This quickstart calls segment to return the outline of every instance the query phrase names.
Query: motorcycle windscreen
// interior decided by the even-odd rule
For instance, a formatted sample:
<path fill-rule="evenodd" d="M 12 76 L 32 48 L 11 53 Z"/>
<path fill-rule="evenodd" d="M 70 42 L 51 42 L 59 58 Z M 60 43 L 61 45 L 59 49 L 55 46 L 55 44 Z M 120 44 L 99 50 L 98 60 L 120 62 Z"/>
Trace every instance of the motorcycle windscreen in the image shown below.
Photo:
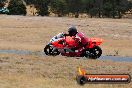
<path fill-rule="evenodd" d="M 97 44 L 95 45 L 100 45 L 101 44 L 103 40 L 100 38 L 90 38 L 89 40 L 93 43 Z"/>

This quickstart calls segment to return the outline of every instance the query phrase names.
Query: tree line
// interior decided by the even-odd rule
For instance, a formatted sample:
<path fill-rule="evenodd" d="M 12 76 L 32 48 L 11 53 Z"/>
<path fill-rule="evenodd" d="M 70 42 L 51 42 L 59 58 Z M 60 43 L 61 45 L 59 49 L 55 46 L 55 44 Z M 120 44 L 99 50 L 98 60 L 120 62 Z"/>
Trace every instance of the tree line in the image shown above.
<path fill-rule="evenodd" d="M 90 16 L 91 17 L 97 17 L 102 18 L 100 17 L 116 18 L 120 18 L 127 12 L 132 10 L 132 0 L 10 0 L 8 8 L 10 12 L 9 14 L 13 14 L 18 15 L 23 14 L 21 15 L 26 15 L 26 5 L 34 5 L 37 10 L 38 15 L 45 16 L 47 16 L 51 13 L 53 13 L 60 17 L 64 16 L 68 16 L 71 15 L 77 18 L 78 18 L 80 14 L 84 14 L 84 13 Z M 7 0 L 3 0 L 1 1 L 5 1 Z"/>

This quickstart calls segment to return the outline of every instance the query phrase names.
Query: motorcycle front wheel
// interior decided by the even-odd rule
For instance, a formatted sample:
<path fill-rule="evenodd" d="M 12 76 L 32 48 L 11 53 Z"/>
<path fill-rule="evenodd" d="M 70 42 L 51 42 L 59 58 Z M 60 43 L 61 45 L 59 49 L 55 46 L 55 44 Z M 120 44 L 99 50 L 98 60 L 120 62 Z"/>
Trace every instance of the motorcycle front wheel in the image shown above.
<path fill-rule="evenodd" d="M 44 49 L 45 54 L 48 55 L 55 56 L 60 54 L 61 53 L 57 50 L 59 49 L 54 49 L 52 46 L 48 45 L 46 45 Z"/>
<path fill-rule="evenodd" d="M 94 46 L 94 47 L 90 49 L 86 49 L 84 53 L 84 56 L 87 58 L 95 59 L 99 58 L 102 54 L 102 51 L 100 47 L 98 46 Z"/>

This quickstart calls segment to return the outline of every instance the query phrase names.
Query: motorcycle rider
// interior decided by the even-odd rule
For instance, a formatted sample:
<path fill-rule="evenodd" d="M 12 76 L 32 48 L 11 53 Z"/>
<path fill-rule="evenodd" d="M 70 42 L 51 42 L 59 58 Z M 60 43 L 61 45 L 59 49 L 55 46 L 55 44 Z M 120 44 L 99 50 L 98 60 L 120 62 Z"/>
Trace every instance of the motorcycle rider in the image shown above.
<path fill-rule="evenodd" d="M 63 37 L 68 36 L 73 37 L 73 38 L 78 45 L 79 46 L 76 46 L 72 47 L 70 51 L 68 52 L 76 52 L 74 51 L 80 48 L 85 47 L 88 43 L 88 38 L 86 37 L 85 36 L 82 32 L 78 32 L 76 27 L 72 26 L 68 29 L 68 34 L 64 33 L 65 32 L 60 33 L 57 35 L 53 37 L 51 41 L 55 40 L 53 41 L 55 41 L 61 38 L 65 38 Z"/>
<path fill-rule="evenodd" d="M 68 31 L 69 35 L 68 33 L 69 36 L 74 36 L 74 40 L 78 43 L 78 46 L 76 46 L 70 49 L 74 51 L 80 48 L 85 47 L 88 43 L 88 39 L 82 32 L 78 32 L 76 27 L 73 26 L 69 28 Z"/>

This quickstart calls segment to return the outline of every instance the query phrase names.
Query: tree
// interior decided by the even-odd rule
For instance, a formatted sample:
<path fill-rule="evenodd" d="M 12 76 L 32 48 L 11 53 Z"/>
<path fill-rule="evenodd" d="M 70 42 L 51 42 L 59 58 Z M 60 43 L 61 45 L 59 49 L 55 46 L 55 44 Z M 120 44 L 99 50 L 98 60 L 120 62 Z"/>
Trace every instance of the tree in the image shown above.
<path fill-rule="evenodd" d="M 8 8 L 10 12 L 8 13 L 11 15 L 26 15 L 26 6 L 24 4 L 22 0 L 10 0 Z"/>
<path fill-rule="evenodd" d="M 7 0 L 0 0 L 0 7 L 4 7 L 5 3 Z"/>
<path fill-rule="evenodd" d="M 97 12 L 97 8 L 95 6 L 95 0 L 83 0 L 82 3 L 83 1 L 84 11 L 85 12 L 89 15 L 90 15 L 92 19 L 93 16 L 96 16 Z"/>
<path fill-rule="evenodd" d="M 44 16 L 47 15 L 45 16 L 49 15 L 48 7 L 49 3 L 49 0 L 36 0 L 35 2 L 35 6 L 38 11 L 38 14 L 42 16 Z"/>
<path fill-rule="evenodd" d="M 124 0 L 23 0 L 27 3 L 26 4 L 35 6 L 35 7 L 37 10 L 39 15 L 43 16 L 45 15 L 49 15 L 50 12 L 57 14 L 59 16 L 64 16 L 68 14 L 72 14 L 72 16 L 76 16 L 74 17 L 78 18 L 80 13 L 86 13 L 92 17 L 105 17 L 116 18 L 116 17 L 120 18 L 123 16 L 121 15 L 127 14 L 124 12 L 131 11 L 132 11 L 132 1 Z"/>
<path fill-rule="evenodd" d="M 103 0 L 97 0 L 96 3 L 96 5 L 98 9 L 98 16 L 101 17 L 102 16 L 103 4 Z M 98 5 L 98 3 L 99 3 L 99 4 Z"/>
<path fill-rule="evenodd" d="M 65 0 L 54 0 L 50 2 L 50 8 L 53 13 L 58 14 L 59 17 L 64 16 L 66 13 L 67 15 L 68 7 L 67 9 L 67 4 Z"/>
<path fill-rule="evenodd" d="M 117 8 L 118 18 L 122 18 L 122 15 L 126 13 L 124 12 L 130 11 L 128 10 L 132 8 L 130 7 L 129 6 L 129 2 L 126 0 L 117 0 L 117 6 L 116 10 Z"/>
<path fill-rule="evenodd" d="M 112 8 L 112 4 L 109 2 L 105 2 L 103 6 L 103 15 L 107 17 L 111 17 Z"/>
<path fill-rule="evenodd" d="M 89 11 L 89 13 L 92 19 L 93 16 L 97 16 L 98 12 L 98 8 L 91 8 Z"/>
<path fill-rule="evenodd" d="M 68 12 L 71 13 L 75 14 L 75 17 L 78 18 L 79 16 L 80 11 L 81 13 L 82 5 L 82 0 L 66 0 L 66 1 L 68 8 Z"/>
<path fill-rule="evenodd" d="M 118 18 L 121 18 L 123 14 L 124 16 L 125 12 L 128 12 L 126 11 L 130 10 L 131 7 L 129 7 L 129 3 L 128 0 L 103 0 L 103 15 L 107 17 L 113 17 L 114 18 L 118 16 Z"/>
<path fill-rule="evenodd" d="M 37 10 L 38 11 L 38 15 L 44 16 L 45 15 L 49 15 L 49 10 L 48 12 L 49 8 L 48 8 L 50 0 L 25 0 L 25 1 L 28 5 L 32 5 L 33 4 Z"/>

